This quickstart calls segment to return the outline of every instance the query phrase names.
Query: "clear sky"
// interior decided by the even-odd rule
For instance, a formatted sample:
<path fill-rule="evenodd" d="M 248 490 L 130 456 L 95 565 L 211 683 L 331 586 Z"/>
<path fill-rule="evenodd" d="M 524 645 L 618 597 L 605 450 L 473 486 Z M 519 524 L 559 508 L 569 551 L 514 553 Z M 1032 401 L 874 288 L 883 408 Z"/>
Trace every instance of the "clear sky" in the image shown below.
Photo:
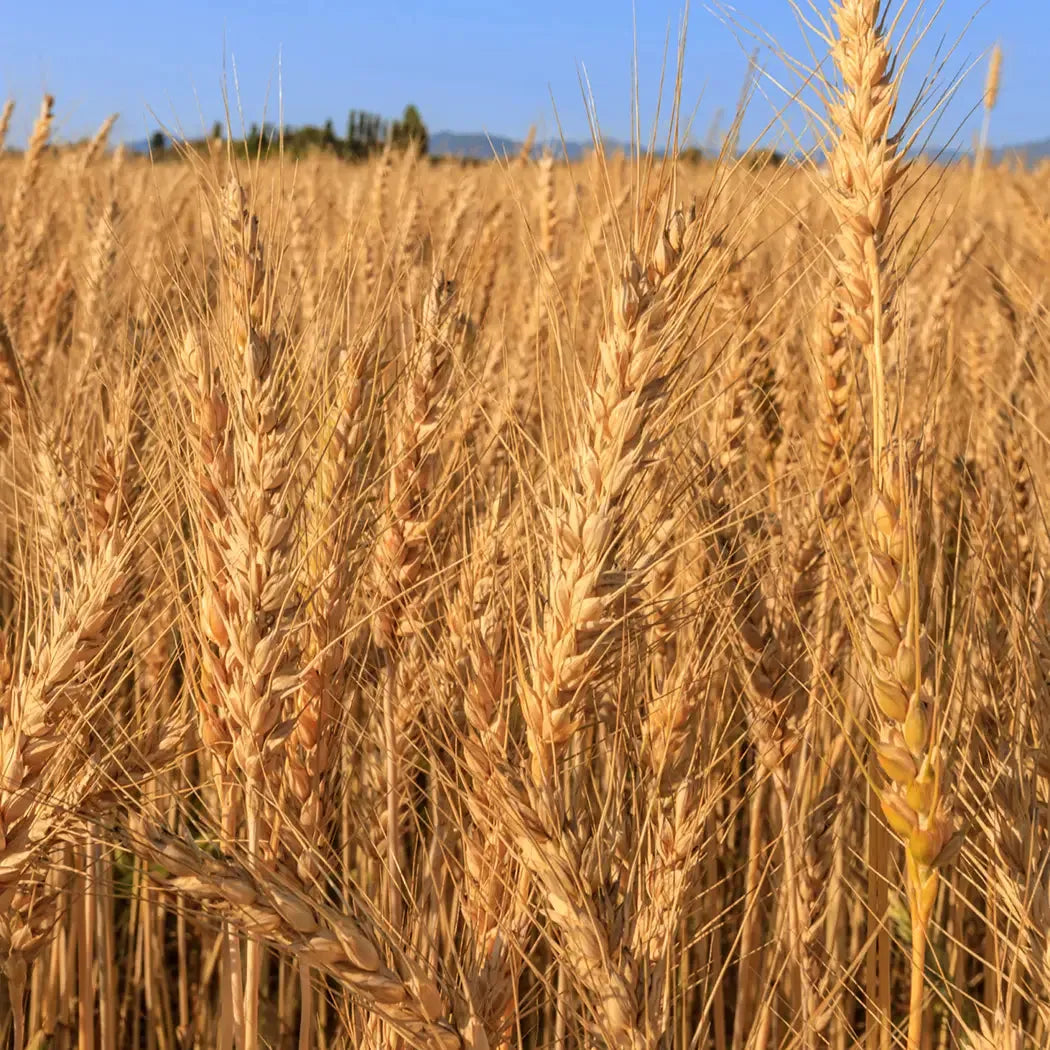
<path fill-rule="evenodd" d="M 0 91 L 18 102 L 11 140 L 23 143 L 44 89 L 56 95 L 59 136 L 72 139 L 90 133 L 110 111 L 121 113 L 116 138 L 141 140 L 161 122 L 195 136 L 222 116 L 223 68 L 233 96 L 235 69 L 245 123 L 277 119 L 279 84 L 286 123 L 320 123 L 330 116 L 341 134 L 351 107 L 395 117 L 408 101 L 417 104 L 430 130 L 482 131 L 519 137 L 536 121 L 542 136 L 555 134 L 554 103 L 568 138 L 585 138 L 588 127 L 577 74 L 585 67 L 605 135 L 629 138 L 632 53 L 636 19 L 643 121 L 652 118 L 666 34 L 677 30 L 684 0 L 634 0 L 585 0 L 345 0 L 341 2 L 274 0 L 174 0 L 163 3 L 40 1 L 11 3 L 4 14 L 0 66 Z M 993 124 L 992 143 L 1007 144 L 1050 136 L 1050 108 L 1044 103 L 1050 71 L 1050 0 L 950 0 L 911 62 L 905 96 L 917 89 L 939 46 L 960 43 L 947 70 L 964 69 L 999 39 L 1005 49 L 1003 89 Z M 792 56 L 808 54 L 789 0 L 738 0 L 730 13 L 716 0 L 691 3 L 683 108 L 695 113 L 694 139 L 701 143 L 719 110 L 731 115 L 747 68 L 751 28 L 759 24 Z M 963 86 L 931 139 L 939 144 L 954 136 L 968 146 L 974 121 L 965 118 L 981 93 L 984 64 Z M 744 127 L 745 142 L 757 136 L 770 118 L 779 90 L 767 79 Z M 760 59 L 777 76 L 783 68 L 767 48 Z M 803 125 L 797 114 L 790 121 L 794 131 Z"/>

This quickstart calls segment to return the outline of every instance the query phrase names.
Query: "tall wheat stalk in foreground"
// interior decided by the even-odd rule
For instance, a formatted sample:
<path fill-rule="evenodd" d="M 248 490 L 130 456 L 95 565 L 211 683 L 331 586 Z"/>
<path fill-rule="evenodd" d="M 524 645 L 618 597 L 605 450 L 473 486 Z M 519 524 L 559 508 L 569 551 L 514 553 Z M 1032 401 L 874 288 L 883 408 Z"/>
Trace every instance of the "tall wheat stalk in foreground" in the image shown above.
<path fill-rule="evenodd" d="M 923 681 L 923 650 L 926 644 L 919 601 L 920 582 L 917 561 L 918 492 L 904 481 L 919 467 L 905 444 L 900 407 L 892 404 L 887 384 L 889 356 L 899 317 L 896 240 L 891 230 L 896 192 L 907 170 L 899 130 L 892 128 L 897 100 L 888 16 L 879 0 L 844 0 L 833 12 L 837 33 L 832 52 L 844 87 L 832 96 L 831 117 L 840 134 L 831 161 L 833 203 L 843 227 L 838 240 L 843 250 L 841 308 L 867 362 L 871 401 L 873 495 L 869 522 L 871 603 L 865 628 L 872 655 L 871 685 L 874 702 L 883 719 L 875 752 L 891 784 L 880 793 L 882 808 L 891 827 L 904 841 L 906 853 L 906 889 L 911 917 L 912 955 L 908 1031 L 908 1050 L 919 1050 L 922 1039 L 924 979 L 928 930 L 939 885 L 938 868 L 945 863 L 954 828 L 949 813 L 943 758 L 935 740 L 934 710 L 929 688 Z"/>

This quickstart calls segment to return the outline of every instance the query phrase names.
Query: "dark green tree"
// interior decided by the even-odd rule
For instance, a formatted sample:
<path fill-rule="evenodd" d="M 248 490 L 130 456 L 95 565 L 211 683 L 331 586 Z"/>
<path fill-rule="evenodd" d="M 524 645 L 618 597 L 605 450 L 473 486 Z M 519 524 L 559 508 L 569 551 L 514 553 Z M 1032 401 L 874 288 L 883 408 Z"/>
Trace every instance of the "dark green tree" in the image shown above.
<path fill-rule="evenodd" d="M 372 114 L 365 114 L 365 127 L 364 136 L 366 149 L 370 152 L 376 149 L 382 140 L 381 128 L 382 120 L 379 116 Z"/>
<path fill-rule="evenodd" d="M 167 142 L 166 138 L 162 131 L 157 130 L 151 135 L 149 141 L 149 149 L 152 154 L 158 154 L 163 153 L 166 148 Z"/>
<path fill-rule="evenodd" d="M 429 142 L 429 135 L 417 106 L 410 104 L 405 107 L 401 119 L 393 124 L 391 131 L 391 140 L 393 145 L 399 148 L 404 149 L 414 145 L 423 154 L 427 153 Z"/>

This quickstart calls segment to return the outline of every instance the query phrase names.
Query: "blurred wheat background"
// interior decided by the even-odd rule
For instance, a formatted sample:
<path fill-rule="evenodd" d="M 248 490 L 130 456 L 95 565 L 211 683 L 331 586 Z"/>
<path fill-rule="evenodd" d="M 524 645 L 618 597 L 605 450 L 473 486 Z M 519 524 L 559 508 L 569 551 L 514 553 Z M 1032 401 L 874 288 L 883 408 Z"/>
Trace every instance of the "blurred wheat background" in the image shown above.
<path fill-rule="evenodd" d="M 107 147 L 108 125 L 89 144 L 52 146 L 53 101 L 46 97 L 25 152 L 0 155 L 0 963 L 0 1042 L 17 1049 L 352 1048 L 703 1050 L 1028 1050 L 1050 1041 L 1050 701 L 1046 525 L 1050 224 L 1047 171 L 913 159 L 887 12 L 875 0 L 836 0 L 818 70 L 824 152 L 788 163 L 728 144 L 720 159 L 593 152 L 578 164 L 529 153 L 470 167 L 390 145 L 363 163 L 217 139 L 161 162 Z M 1000 78 L 995 54 L 983 103 L 990 114 Z"/>

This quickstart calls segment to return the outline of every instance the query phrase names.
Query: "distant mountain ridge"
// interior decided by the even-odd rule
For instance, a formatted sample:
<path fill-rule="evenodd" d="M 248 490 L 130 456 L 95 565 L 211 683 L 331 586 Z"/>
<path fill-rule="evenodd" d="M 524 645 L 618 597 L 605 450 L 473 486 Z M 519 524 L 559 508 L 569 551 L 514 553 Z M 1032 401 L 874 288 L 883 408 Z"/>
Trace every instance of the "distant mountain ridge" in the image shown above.
<path fill-rule="evenodd" d="M 487 159 L 497 156 L 513 156 L 520 152 L 524 141 L 503 136 L 445 131 L 431 135 L 430 152 L 435 155 Z M 994 148 L 991 152 L 995 164 L 1007 159 L 1016 158 L 1027 165 L 1033 165 L 1050 156 L 1050 138 Z M 972 150 L 952 147 L 938 148 L 926 147 L 917 153 L 950 164 L 972 157 Z M 564 143 L 564 149 L 570 160 L 578 160 L 593 148 L 590 139 L 583 141 L 568 141 Z M 559 138 L 533 144 L 532 153 L 536 157 L 548 148 L 557 157 L 563 156 L 563 144 Z M 607 138 L 605 144 L 607 151 L 629 150 L 629 143 Z"/>
<path fill-rule="evenodd" d="M 524 141 L 503 136 L 442 131 L 430 136 L 430 153 L 437 156 L 451 156 L 486 160 L 494 157 L 513 156 L 519 153 Z M 1050 138 L 993 148 L 991 152 L 994 164 L 1010 159 L 1016 159 L 1029 167 L 1050 156 Z M 578 160 L 592 149 L 592 141 L 567 141 L 563 144 L 558 138 L 534 143 L 531 154 L 538 157 L 546 148 L 559 158 L 566 154 L 570 160 Z M 956 163 L 972 156 L 972 150 L 952 147 L 936 148 L 926 147 L 916 153 L 946 164 Z M 605 139 L 605 147 L 610 153 L 619 150 L 629 151 L 631 144 L 613 139 Z M 820 159 L 815 155 L 810 159 Z"/>
<path fill-rule="evenodd" d="M 1032 165 L 1050 156 L 1050 137 L 1045 139 L 999 148 L 992 151 L 994 159 L 998 162 L 1010 157 L 1018 157 L 1028 165 Z"/>
<path fill-rule="evenodd" d="M 429 152 L 437 156 L 453 156 L 486 160 L 498 157 L 518 155 L 523 147 L 524 141 L 503 136 L 491 135 L 481 132 L 463 133 L 444 130 L 430 135 Z M 545 141 L 536 141 L 532 147 L 532 154 L 536 156 L 548 149 L 555 155 L 560 157 L 567 153 L 569 160 L 578 160 L 593 148 L 592 140 L 579 141 L 571 140 L 564 143 L 558 138 Z M 604 139 L 604 145 L 610 152 L 627 148 L 627 144 L 613 139 Z"/>
<path fill-rule="evenodd" d="M 996 165 L 1009 160 L 1017 160 L 1029 168 L 1050 156 L 1050 138 L 1044 139 L 993 148 L 989 151 L 992 163 Z M 972 159 L 974 151 L 967 149 L 946 147 L 941 149 L 936 149 L 927 147 L 916 154 L 941 163 L 949 164 Z"/>

